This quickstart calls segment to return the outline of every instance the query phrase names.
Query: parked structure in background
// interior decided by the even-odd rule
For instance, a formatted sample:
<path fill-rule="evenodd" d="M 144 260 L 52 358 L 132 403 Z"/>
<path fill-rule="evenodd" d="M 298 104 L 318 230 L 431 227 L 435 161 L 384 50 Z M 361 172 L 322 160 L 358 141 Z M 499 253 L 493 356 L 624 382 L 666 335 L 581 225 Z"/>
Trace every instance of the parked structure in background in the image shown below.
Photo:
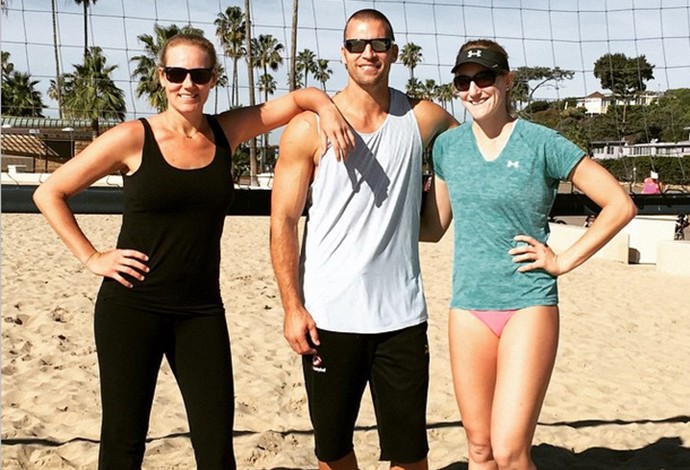
<path fill-rule="evenodd" d="M 610 105 L 631 105 L 646 106 L 651 104 L 661 96 L 662 94 L 648 91 L 635 96 L 634 98 L 625 103 L 619 98 L 614 97 L 612 94 L 604 94 L 597 91 L 576 100 L 576 107 L 584 107 L 587 114 L 606 114 Z"/>

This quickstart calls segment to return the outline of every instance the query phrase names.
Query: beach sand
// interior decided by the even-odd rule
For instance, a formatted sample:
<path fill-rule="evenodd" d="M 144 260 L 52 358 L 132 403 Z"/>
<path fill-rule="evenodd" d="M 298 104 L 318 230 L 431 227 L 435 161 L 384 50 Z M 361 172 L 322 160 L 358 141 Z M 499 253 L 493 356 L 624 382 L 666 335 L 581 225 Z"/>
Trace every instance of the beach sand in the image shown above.
<path fill-rule="evenodd" d="M 560 279 L 562 330 L 558 360 L 535 435 L 534 457 L 540 469 L 690 469 L 690 278 L 658 273 L 653 265 L 620 265 L 610 261 L 593 260 Z M 2 214 L 2 469 L 96 469 L 99 433 L 98 375 L 92 328 L 93 304 L 100 280 L 82 268 L 39 215 Z M 282 310 L 268 255 L 268 217 L 228 217 L 225 228 L 221 280 L 232 343 L 236 392 L 235 446 L 239 469 L 316 469 L 299 359 L 282 338 Z M 422 265 L 430 315 L 431 382 L 428 415 L 430 469 L 466 470 L 467 448 L 451 385 L 446 333 L 452 242 L 450 233 L 439 244 L 422 244 Z M 181 397 L 167 365 L 162 366 L 151 421 L 144 469 L 195 469 Z M 378 461 L 378 443 L 371 401 L 366 395 L 357 425 L 355 444 L 362 470 L 388 468 Z M 114 245 L 121 216 L 78 216 L 80 222 L 97 247 L 104 249 Z"/>

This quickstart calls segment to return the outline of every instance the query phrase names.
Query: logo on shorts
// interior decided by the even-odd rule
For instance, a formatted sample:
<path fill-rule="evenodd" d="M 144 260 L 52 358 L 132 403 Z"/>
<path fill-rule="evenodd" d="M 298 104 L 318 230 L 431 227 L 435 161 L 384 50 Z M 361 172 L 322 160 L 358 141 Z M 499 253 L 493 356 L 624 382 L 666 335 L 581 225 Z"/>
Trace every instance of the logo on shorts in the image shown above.
<path fill-rule="evenodd" d="M 323 366 L 323 360 L 320 355 L 316 354 L 314 354 L 312 358 L 312 370 L 315 372 L 321 373 L 325 373 L 327 368 Z"/>

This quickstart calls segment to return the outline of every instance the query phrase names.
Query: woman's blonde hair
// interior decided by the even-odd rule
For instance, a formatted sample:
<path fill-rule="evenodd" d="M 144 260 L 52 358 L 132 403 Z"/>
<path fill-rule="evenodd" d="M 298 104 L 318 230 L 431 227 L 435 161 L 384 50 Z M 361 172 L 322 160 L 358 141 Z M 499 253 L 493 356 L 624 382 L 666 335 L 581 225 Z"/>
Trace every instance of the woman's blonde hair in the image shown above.
<path fill-rule="evenodd" d="M 209 40 L 202 36 L 197 34 L 180 33 L 173 36 L 165 43 L 160 52 L 159 57 L 160 66 L 166 67 L 166 54 L 170 48 L 180 45 L 193 45 L 205 50 L 211 62 L 208 68 L 217 69 L 217 56 L 214 45 Z"/>

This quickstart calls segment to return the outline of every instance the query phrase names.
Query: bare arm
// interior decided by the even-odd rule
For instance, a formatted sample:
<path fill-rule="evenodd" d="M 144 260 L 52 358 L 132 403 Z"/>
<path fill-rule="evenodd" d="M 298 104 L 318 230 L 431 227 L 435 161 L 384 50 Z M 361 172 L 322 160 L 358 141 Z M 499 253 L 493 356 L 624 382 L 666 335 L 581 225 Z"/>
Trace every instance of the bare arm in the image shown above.
<path fill-rule="evenodd" d="M 233 150 L 242 143 L 276 128 L 285 125 L 294 117 L 304 111 L 312 111 L 320 115 L 320 132 L 318 136 L 321 148 L 321 154 L 325 153 L 328 141 L 331 142 L 338 157 L 344 157 L 354 146 L 354 135 L 350 127 L 328 95 L 321 90 L 312 87 L 294 91 L 286 95 L 255 106 L 239 108 L 222 113 L 218 116 L 218 120 L 229 139 Z"/>
<path fill-rule="evenodd" d="M 272 191 L 270 231 L 271 231 L 270 243 L 272 262 L 282 301 L 284 312 L 284 335 L 293 350 L 299 354 L 314 354 L 315 350 L 309 342 L 315 345 L 319 344 L 315 321 L 304 307 L 301 294 L 299 271 L 299 255 L 298 224 L 305 207 L 309 184 L 315 169 L 315 160 L 318 150 L 315 138 L 317 134 L 315 116 L 305 113 L 294 119 L 282 134 L 279 157 L 276 165 Z"/>
<path fill-rule="evenodd" d="M 80 228 L 67 202 L 69 198 L 86 188 L 98 179 L 115 171 L 127 168 L 127 160 L 138 143 L 140 152 L 142 138 L 138 139 L 133 137 L 137 131 L 143 136 L 142 124 L 135 122 L 129 122 L 120 125 L 102 135 L 80 153 L 63 165 L 35 190 L 33 197 L 34 202 L 69 250 L 89 269 L 96 274 L 113 278 L 124 285 L 131 287 L 131 283 L 122 277 L 122 272 L 143 280 L 143 272 L 149 270 L 144 263 L 149 259 L 144 254 L 134 250 L 110 250 L 103 253 L 99 253 Z"/>
<path fill-rule="evenodd" d="M 452 220 L 452 215 L 447 186 L 445 182 L 434 175 L 431 187 L 425 198 L 422 210 L 419 241 L 436 242 L 440 240 L 447 230 Z M 441 107 L 431 102 L 423 100 L 412 100 L 412 106 L 418 123 L 425 148 L 433 144 L 436 137 L 447 130 L 458 126 L 459 124 L 456 119 Z"/>
<path fill-rule="evenodd" d="M 446 182 L 434 175 L 432 181 L 431 187 L 426 195 L 421 217 L 420 233 L 419 240 L 425 242 L 438 242 L 446 232 L 453 218 Z"/>
<path fill-rule="evenodd" d="M 515 240 L 527 242 L 529 246 L 511 250 L 515 262 L 531 260 L 534 262 L 520 267 L 519 271 L 528 271 L 534 269 L 541 268 L 554 275 L 563 275 L 579 266 L 592 256 L 618 233 L 637 213 L 637 209 L 630 197 L 610 173 L 598 164 L 586 156 L 576 167 L 571 176 L 572 182 L 599 206 L 602 210 L 590 227 L 574 244 L 561 254 L 555 255 L 548 246 L 537 243 L 533 238 L 525 236 L 518 236 Z"/>

